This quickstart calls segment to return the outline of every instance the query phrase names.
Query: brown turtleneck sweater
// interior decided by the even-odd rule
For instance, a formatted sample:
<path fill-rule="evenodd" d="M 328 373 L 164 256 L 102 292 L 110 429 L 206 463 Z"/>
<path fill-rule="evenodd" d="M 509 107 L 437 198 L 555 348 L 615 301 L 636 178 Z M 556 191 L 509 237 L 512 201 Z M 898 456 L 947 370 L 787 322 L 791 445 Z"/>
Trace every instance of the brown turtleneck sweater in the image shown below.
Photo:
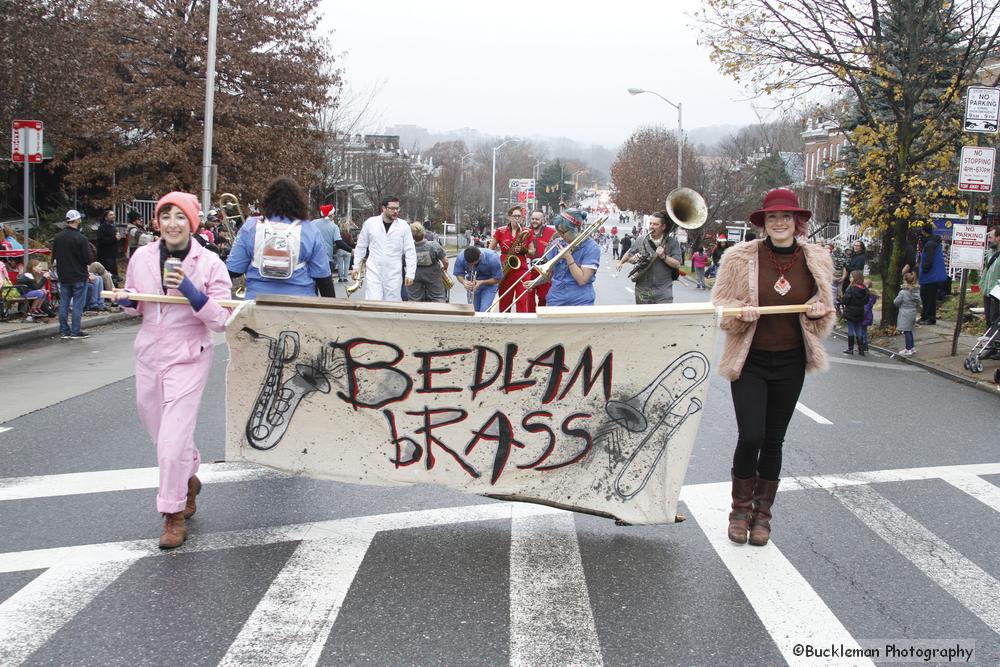
<path fill-rule="evenodd" d="M 796 253 L 793 265 L 783 274 L 792 287 L 786 295 L 781 296 L 773 287 L 781 276 L 771 258 L 770 249 L 776 261 L 783 266 L 787 264 L 798 243 L 788 248 L 775 248 L 767 238 L 758 251 L 758 294 L 759 306 L 791 305 L 802 304 L 812 297 L 816 290 L 816 283 L 806 264 L 804 253 L 800 250 Z M 784 351 L 796 349 L 804 345 L 799 313 L 760 316 L 750 348 L 766 351 Z"/>

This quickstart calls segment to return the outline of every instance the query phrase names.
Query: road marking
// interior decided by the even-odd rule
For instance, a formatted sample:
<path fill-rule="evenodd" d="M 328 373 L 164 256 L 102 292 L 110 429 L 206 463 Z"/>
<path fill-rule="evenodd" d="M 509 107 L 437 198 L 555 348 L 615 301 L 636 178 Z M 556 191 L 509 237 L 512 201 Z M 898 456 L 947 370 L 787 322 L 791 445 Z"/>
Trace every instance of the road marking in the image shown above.
<path fill-rule="evenodd" d="M 1000 513 L 1000 488 L 986 480 L 971 474 L 949 473 L 941 476 L 943 480 L 975 498 Z"/>
<path fill-rule="evenodd" d="M 800 402 L 797 402 L 795 408 L 800 412 L 820 424 L 825 425 L 832 425 L 832 422 L 823 417 Z"/>
<path fill-rule="evenodd" d="M 515 517 L 563 513 L 565 511 L 546 506 L 521 503 L 488 502 L 483 504 L 355 517 L 299 524 L 206 534 L 189 533 L 188 540 L 183 546 L 170 552 L 159 550 L 157 539 L 125 541 L 0 553 L 0 573 L 49 568 L 66 563 L 89 565 L 114 561 L 129 561 L 144 557 L 160 557 L 171 553 L 192 553 L 297 541 L 308 541 L 330 538 L 335 539 L 347 532 L 360 533 L 496 520 L 511 519 Z"/>
<path fill-rule="evenodd" d="M 813 646 L 841 646 L 860 648 L 858 643 L 804 578 L 773 543 L 761 548 L 733 543 L 726 537 L 730 507 L 729 485 L 725 484 L 713 489 L 688 487 L 682 490 L 681 498 L 695 517 L 697 523 L 722 561 L 729 570 L 789 666 L 814 665 L 816 659 L 797 656 L 795 648 L 805 636 Z M 871 660 L 851 659 L 824 661 L 825 665 L 875 665 Z"/>
<path fill-rule="evenodd" d="M 3 433 L 8 431 L 13 430 L 13 427 L 0 427 L 0 433 Z"/>
<path fill-rule="evenodd" d="M 833 358 L 828 358 L 829 363 L 861 366 L 865 367 L 910 372 L 916 372 L 922 370 L 914 366 L 901 363 L 894 364 L 892 363 L 870 362 L 861 361 L 849 359 Z"/>
<path fill-rule="evenodd" d="M 135 558 L 83 565 L 65 564 L 50 567 L 6 600 L 0 606 L 0 664 L 8 665 L 20 664 L 47 641 L 110 584 L 131 566 Z"/>
<path fill-rule="evenodd" d="M 155 488 L 159 486 L 159 472 L 157 467 L 152 467 L 13 478 L 0 479 L 0 501 L 120 491 Z M 198 474 L 203 483 L 238 482 L 269 478 L 284 477 L 288 475 L 260 466 L 255 466 L 241 463 L 202 464 Z"/>
<path fill-rule="evenodd" d="M 833 495 L 863 523 L 992 629 L 996 633 L 1000 633 L 1000 582 L 927 529 L 868 485 L 834 490 Z"/>
<path fill-rule="evenodd" d="M 510 570 L 510 664 L 514 666 L 561 665 L 600 666 L 603 662 L 585 578 L 573 515 L 567 514 L 514 518 L 511 524 Z"/>
<path fill-rule="evenodd" d="M 314 665 L 318 663 L 345 598 L 375 534 L 372 530 L 348 531 L 336 537 L 301 542 L 256 607 L 219 665 Z"/>

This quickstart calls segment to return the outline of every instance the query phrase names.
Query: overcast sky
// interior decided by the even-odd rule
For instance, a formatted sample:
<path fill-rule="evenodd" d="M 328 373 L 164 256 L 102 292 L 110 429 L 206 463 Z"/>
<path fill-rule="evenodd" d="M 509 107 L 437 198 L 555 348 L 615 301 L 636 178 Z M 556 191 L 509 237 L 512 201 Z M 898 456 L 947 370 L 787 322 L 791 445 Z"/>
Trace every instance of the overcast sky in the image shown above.
<path fill-rule="evenodd" d="M 332 32 L 334 50 L 345 54 L 340 60 L 351 94 L 357 95 L 381 85 L 374 106 L 381 125 L 415 124 L 437 132 L 468 127 L 493 135 L 564 137 L 615 148 L 641 125 L 659 122 L 675 128 L 677 111 L 653 95 L 630 96 L 627 87 L 650 89 L 683 106 L 684 130 L 719 124 L 747 125 L 757 120 L 747 94 L 730 79 L 723 77 L 709 60 L 707 49 L 698 45 L 690 14 L 699 6 L 698 0 L 536 0 L 532 2 L 490 3 L 448 0 L 420 2 L 409 0 L 323 0 L 321 29 Z"/>

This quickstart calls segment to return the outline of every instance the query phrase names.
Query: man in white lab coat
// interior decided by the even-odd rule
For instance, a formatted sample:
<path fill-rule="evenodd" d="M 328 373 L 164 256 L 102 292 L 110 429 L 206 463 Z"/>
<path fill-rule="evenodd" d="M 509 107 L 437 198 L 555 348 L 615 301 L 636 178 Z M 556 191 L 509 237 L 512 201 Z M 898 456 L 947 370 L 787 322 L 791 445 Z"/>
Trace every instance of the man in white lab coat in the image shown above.
<path fill-rule="evenodd" d="M 405 283 L 408 287 L 413 284 L 416 268 L 416 251 L 409 224 L 398 217 L 400 208 L 399 199 L 395 197 L 386 197 L 381 203 L 381 215 L 372 217 L 365 221 L 359 234 L 354 252 L 354 268 L 352 275 L 356 280 L 358 268 L 367 255 L 364 282 L 364 300 L 400 301 L 404 258 L 405 262 Z"/>

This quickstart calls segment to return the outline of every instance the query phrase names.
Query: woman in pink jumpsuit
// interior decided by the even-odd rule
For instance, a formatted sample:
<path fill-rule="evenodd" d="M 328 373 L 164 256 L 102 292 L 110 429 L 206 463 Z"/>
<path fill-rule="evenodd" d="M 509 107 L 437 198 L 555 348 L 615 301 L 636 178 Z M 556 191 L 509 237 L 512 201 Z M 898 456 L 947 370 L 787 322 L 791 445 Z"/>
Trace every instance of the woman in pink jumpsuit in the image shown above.
<path fill-rule="evenodd" d="M 230 298 L 231 281 L 222 260 L 190 238 L 199 225 L 200 204 L 194 195 L 174 191 L 161 198 L 156 205 L 154 220 L 161 232 L 161 240 L 137 248 L 128 265 L 125 290 L 116 290 L 114 299 L 129 312 L 142 314 L 142 324 L 135 341 L 137 405 L 141 421 L 156 445 L 160 479 L 156 507 L 166 518 L 160 548 L 173 548 L 183 544 L 187 533 L 185 522 L 196 510 L 195 498 L 201 487 L 197 474 L 200 457 L 193 438 L 201 398 L 211 368 L 213 355 L 212 331 L 222 331 L 229 314 L 216 300 Z M 168 304 L 128 300 L 130 293 L 183 294 L 190 304 Z M 181 268 L 165 275 L 163 268 L 168 257 L 181 259 Z"/>

